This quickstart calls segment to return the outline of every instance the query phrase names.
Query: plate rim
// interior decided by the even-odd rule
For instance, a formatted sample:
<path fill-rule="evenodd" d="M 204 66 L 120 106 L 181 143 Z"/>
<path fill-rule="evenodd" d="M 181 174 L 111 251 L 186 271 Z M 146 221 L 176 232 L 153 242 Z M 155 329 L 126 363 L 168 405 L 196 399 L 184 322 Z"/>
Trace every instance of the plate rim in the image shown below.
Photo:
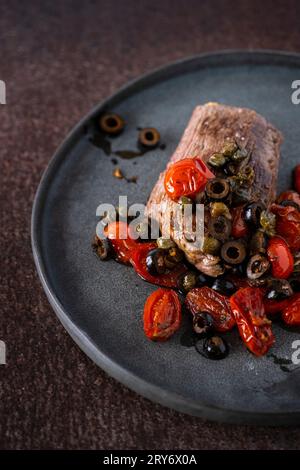
<path fill-rule="evenodd" d="M 126 83 L 111 95 L 96 105 L 70 130 L 49 161 L 43 173 L 34 198 L 31 217 L 31 243 L 34 261 L 40 280 L 49 302 L 63 326 L 75 342 L 88 357 L 110 376 L 130 389 L 144 397 L 163 406 L 191 415 L 215 421 L 239 424 L 250 424 L 274 426 L 281 425 L 294 425 L 300 423 L 300 412 L 256 412 L 218 407 L 201 402 L 197 402 L 148 382 L 119 364 L 101 352 L 91 338 L 80 329 L 71 319 L 56 295 L 50 281 L 39 241 L 41 232 L 40 222 L 48 188 L 59 166 L 63 162 L 69 148 L 80 135 L 82 127 L 85 123 L 107 108 L 112 107 L 131 93 L 152 85 L 157 81 L 168 78 L 174 77 L 178 74 L 191 72 L 198 67 L 206 60 L 216 61 L 223 58 L 230 59 L 239 63 L 257 63 L 258 59 L 263 62 L 264 58 L 280 60 L 284 63 L 290 61 L 290 65 L 300 65 L 300 53 L 266 49 L 228 49 L 189 56 L 166 64 L 152 70 Z M 186 71 L 181 70 L 186 67 Z"/>

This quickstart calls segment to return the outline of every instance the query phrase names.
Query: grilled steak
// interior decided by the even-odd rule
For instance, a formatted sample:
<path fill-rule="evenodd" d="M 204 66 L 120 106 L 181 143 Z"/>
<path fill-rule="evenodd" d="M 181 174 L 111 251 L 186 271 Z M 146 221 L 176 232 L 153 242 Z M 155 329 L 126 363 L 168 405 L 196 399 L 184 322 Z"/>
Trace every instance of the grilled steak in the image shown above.
<path fill-rule="evenodd" d="M 279 149 L 282 139 L 280 132 L 253 110 L 222 105 L 215 103 L 209 103 L 196 107 L 188 125 L 177 148 L 171 158 L 168 166 L 177 161 L 189 157 L 200 157 L 205 163 L 213 153 L 219 152 L 227 141 L 235 141 L 241 149 L 245 149 L 249 154 L 247 165 L 253 168 L 255 175 L 254 181 L 249 191 L 249 198 L 253 201 L 259 201 L 268 206 L 275 197 L 279 157 Z M 223 273 L 224 269 L 220 263 L 220 258 L 217 256 L 205 254 L 199 249 L 195 249 L 191 243 L 184 235 L 179 236 L 173 229 L 165 215 L 169 211 L 176 206 L 176 202 L 172 201 L 165 192 L 164 183 L 165 171 L 160 176 L 151 193 L 147 206 L 147 214 L 158 222 L 163 233 L 169 235 L 185 253 L 187 259 L 201 271 L 211 276 L 217 276 Z"/>

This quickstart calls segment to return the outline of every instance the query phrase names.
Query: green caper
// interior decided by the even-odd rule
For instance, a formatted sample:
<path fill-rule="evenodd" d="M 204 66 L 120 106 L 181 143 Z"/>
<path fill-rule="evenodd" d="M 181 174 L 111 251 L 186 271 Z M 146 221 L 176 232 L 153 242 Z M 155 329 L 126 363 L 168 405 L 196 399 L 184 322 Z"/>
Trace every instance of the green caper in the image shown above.
<path fill-rule="evenodd" d="M 275 235 L 276 221 L 276 215 L 267 210 L 263 210 L 261 213 L 260 218 L 260 224 L 264 232 L 269 236 L 273 236 Z"/>
<path fill-rule="evenodd" d="M 156 242 L 158 247 L 162 249 L 166 249 L 167 250 L 171 248 L 176 247 L 176 246 L 175 242 L 171 239 L 169 239 L 161 237 L 156 240 Z"/>
<path fill-rule="evenodd" d="M 222 154 L 226 157 L 231 157 L 238 149 L 238 147 L 236 143 L 232 142 L 229 142 L 225 143 L 222 149 Z"/>
<path fill-rule="evenodd" d="M 255 173 L 252 167 L 248 166 L 243 169 L 245 170 L 239 172 L 231 178 L 235 184 L 236 185 L 240 187 L 247 187 L 251 186 L 253 182 L 255 177 Z"/>
<path fill-rule="evenodd" d="M 233 162 L 235 163 L 239 163 L 246 159 L 248 155 L 246 149 L 239 149 L 230 157 Z"/>
<path fill-rule="evenodd" d="M 227 205 L 221 202 L 213 202 L 215 203 L 210 203 L 210 212 L 212 217 L 217 217 L 220 215 L 222 215 L 231 220 L 232 218 L 229 209 Z"/>
<path fill-rule="evenodd" d="M 209 236 L 205 236 L 203 240 L 203 243 L 201 249 L 204 254 L 208 254 L 215 255 L 220 249 L 221 244 L 220 241 L 214 238 Z"/>
<path fill-rule="evenodd" d="M 225 156 L 221 153 L 215 153 L 209 158 L 208 163 L 212 166 L 216 168 L 218 168 L 224 166 L 226 162 L 226 160 Z"/>
<path fill-rule="evenodd" d="M 197 275 L 196 273 L 191 271 L 191 272 L 184 273 L 178 280 L 177 285 L 179 290 L 184 294 L 185 294 L 195 287 L 197 283 Z"/>
<path fill-rule="evenodd" d="M 178 202 L 182 207 L 183 211 L 184 210 L 184 206 L 191 204 L 193 204 L 193 200 L 190 198 L 186 196 L 181 196 Z"/>

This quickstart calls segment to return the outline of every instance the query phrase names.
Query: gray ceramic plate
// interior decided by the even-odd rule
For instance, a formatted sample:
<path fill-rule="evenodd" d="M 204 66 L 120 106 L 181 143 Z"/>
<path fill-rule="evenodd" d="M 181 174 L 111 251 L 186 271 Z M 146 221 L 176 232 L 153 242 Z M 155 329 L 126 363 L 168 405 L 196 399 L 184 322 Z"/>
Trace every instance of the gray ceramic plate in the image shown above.
<path fill-rule="evenodd" d="M 181 411 L 212 419 L 240 423 L 288 424 L 300 422 L 300 368 L 291 363 L 292 342 L 300 337 L 296 331 L 291 332 L 275 325 L 276 344 L 272 350 L 273 356 L 257 359 L 247 352 L 235 332 L 227 336 L 232 352 L 226 360 L 213 362 L 202 358 L 194 348 L 181 345 L 181 336 L 186 326 L 166 344 L 155 344 L 144 338 L 141 316 L 145 299 L 155 288 L 139 279 L 132 269 L 113 262 L 101 263 L 92 252 L 90 245 L 97 221 L 95 210 L 101 202 L 117 203 L 119 194 L 127 194 L 129 203 L 145 202 L 159 174 L 164 168 L 179 140 L 193 109 L 197 104 L 211 101 L 252 108 L 261 113 L 283 132 L 285 138 L 280 167 L 279 189 L 289 188 L 291 170 L 299 158 L 300 107 L 291 103 L 291 82 L 300 77 L 300 56 L 273 52 L 229 52 L 198 56 L 169 65 L 137 80 L 122 89 L 95 109 L 77 125 L 56 153 L 42 179 L 34 204 L 32 223 L 33 252 L 41 281 L 52 306 L 66 329 L 86 354 L 108 373 L 129 387 L 152 400 Z M 136 184 L 113 178 L 113 158 L 90 142 L 94 119 L 105 110 L 112 110 L 123 116 L 127 123 L 126 132 L 111 141 L 112 150 L 136 150 L 137 127 L 153 126 L 159 129 L 166 147 L 131 160 L 123 160 L 117 157 L 120 166 L 127 176 L 138 176 Z"/>

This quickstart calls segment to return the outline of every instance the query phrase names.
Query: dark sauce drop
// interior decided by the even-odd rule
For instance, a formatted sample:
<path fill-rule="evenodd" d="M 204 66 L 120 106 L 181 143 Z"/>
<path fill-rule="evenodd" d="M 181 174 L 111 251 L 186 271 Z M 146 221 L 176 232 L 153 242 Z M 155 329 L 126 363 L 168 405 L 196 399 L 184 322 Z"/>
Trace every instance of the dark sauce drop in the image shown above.
<path fill-rule="evenodd" d="M 111 147 L 111 143 L 109 139 L 103 133 L 97 132 L 98 133 L 94 133 L 93 137 L 90 138 L 90 142 L 94 145 L 102 150 L 107 156 L 111 155 L 112 151 Z"/>
<path fill-rule="evenodd" d="M 284 372 L 291 372 L 292 370 L 285 366 L 293 364 L 291 360 L 289 359 L 279 357 L 273 353 L 271 353 L 267 355 L 267 357 L 273 359 L 274 364 L 279 365 L 281 370 Z"/>

